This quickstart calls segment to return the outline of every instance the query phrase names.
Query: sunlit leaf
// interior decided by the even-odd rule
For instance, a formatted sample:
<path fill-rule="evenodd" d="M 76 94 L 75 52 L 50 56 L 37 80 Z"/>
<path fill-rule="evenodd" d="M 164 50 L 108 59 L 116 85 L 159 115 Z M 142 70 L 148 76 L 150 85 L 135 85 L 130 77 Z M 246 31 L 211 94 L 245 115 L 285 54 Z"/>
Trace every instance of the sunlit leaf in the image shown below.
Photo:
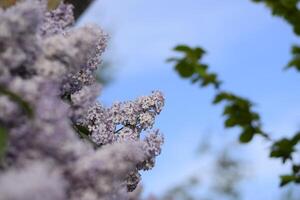
<path fill-rule="evenodd" d="M 48 0 L 48 5 L 47 3 L 48 10 L 52 10 L 56 9 L 61 2 L 61 0 Z"/>
<path fill-rule="evenodd" d="M 3 8 L 7 8 L 15 4 L 17 0 L 0 0 L 0 7 Z"/>

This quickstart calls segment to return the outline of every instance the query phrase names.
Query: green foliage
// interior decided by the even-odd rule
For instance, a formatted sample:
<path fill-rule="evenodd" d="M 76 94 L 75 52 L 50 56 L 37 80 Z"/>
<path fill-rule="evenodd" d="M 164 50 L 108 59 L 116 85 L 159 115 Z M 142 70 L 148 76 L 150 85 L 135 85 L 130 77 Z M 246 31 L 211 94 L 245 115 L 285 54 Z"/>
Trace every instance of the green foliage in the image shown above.
<path fill-rule="evenodd" d="M 252 0 L 252 1 L 260 3 L 264 3 L 271 11 L 274 16 L 278 16 L 282 18 L 288 22 L 292 27 L 294 32 L 297 36 L 300 36 L 300 0 Z M 287 68 L 294 68 L 299 71 L 300 71 L 300 57 L 299 59 L 300 51 L 300 47 L 295 45 L 292 48 L 292 52 L 293 56 L 292 60 L 289 62 Z"/>
<path fill-rule="evenodd" d="M 188 78 L 194 83 L 199 82 L 201 86 L 213 85 L 217 89 L 217 93 L 214 99 L 213 104 L 225 103 L 223 113 L 225 117 L 224 124 L 226 128 L 241 128 L 239 139 L 241 143 L 247 143 L 251 141 L 256 134 L 262 136 L 271 142 L 270 157 L 272 158 L 281 159 L 283 163 L 290 160 L 292 163 L 292 170 L 291 174 L 281 176 L 281 187 L 289 183 L 300 183 L 300 165 L 294 164 L 293 153 L 297 151 L 296 147 L 300 142 L 300 133 L 296 133 L 291 139 L 284 138 L 277 141 L 270 139 L 269 135 L 264 131 L 262 129 L 259 113 L 253 111 L 253 103 L 249 100 L 229 92 L 224 92 L 220 90 L 220 85 L 221 81 L 217 79 L 217 74 L 213 73 L 208 73 L 208 65 L 200 63 L 205 52 L 201 47 L 194 48 L 184 45 L 179 45 L 174 48 L 175 51 L 184 53 L 184 58 L 171 58 L 167 60 L 175 63 L 175 69 L 182 78 Z M 296 35 L 300 36 L 300 0 L 251 0 L 258 3 L 263 3 L 271 9 L 273 15 L 281 17 L 291 25 Z M 292 52 L 293 58 L 288 64 L 286 68 L 294 68 L 300 72 L 300 47 L 295 44 L 292 48 Z"/>
<path fill-rule="evenodd" d="M 95 149 L 98 148 L 98 145 L 91 140 L 89 136 L 91 134 L 87 127 L 81 125 L 75 124 L 73 124 L 73 128 L 80 138 L 84 140 L 89 142 Z"/>
<path fill-rule="evenodd" d="M 299 71 L 300 71 L 300 47 L 295 45 L 292 48 L 292 49 L 291 53 L 293 54 L 293 58 L 292 59 L 288 64 L 286 68 L 288 69 L 289 68 L 294 68 Z"/>
<path fill-rule="evenodd" d="M 290 183 L 298 183 L 299 185 L 300 181 L 300 176 L 298 175 L 299 176 L 293 175 L 284 175 L 280 176 L 281 180 L 280 185 L 281 187 L 286 185 Z"/>
<path fill-rule="evenodd" d="M 266 6 L 270 8 L 273 15 L 278 16 L 286 20 L 292 27 L 295 33 L 296 34 L 300 36 L 300 22 L 299 24 L 300 18 L 300 11 L 297 5 L 300 1 L 298 0 L 252 0 L 252 1 L 260 3 L 264 3 Z"/>
<path fill-rule="evenodd" d="M 87 136 L 91 134 L 90 133 L 88 129 L 88 128 L 85 127 L 81 125 L 74 125 L 74 126 L 80 133 L 80 135 L 84 136 L 83 135 Z"/>
<path fill-rule="evenodd" d="M 294 164 L 292 166 L 292 172 L 289 174 L 284 175 L 280 176 L 281 180 L 280 187 L 281 185 L 281 187 L 286 185 L 290 183 L 295 183 L 300 184 L 300 165 Z"/>
<path fill-rule="evenodd" d="M 284 138 L 278 141 L 274 142 L 271 149 L 270 157 L 281 158 L 284 164 L 287 160 L 294 160 L 292 159 L 292 155 L 296 150 L 296 146 L 300 141 L 300 133 L 298 133 L 290 139 Z"/>
<path fill-rule="evenodd" d="M 230 92 L 226 92 L 222 91 L 217 83 L 222 83 L 218 80 L 215 82 L 209 82 L 214 85 L 217 92 L 212 103 L 215 104 L 219 104 L 224 103 L 223 116 L 225 117 L 224 124 L 225 128 L 240 128 L 239 141 L 242 143 L 249 143 L 255 135 L 259 135 L 268 140 L 273 142 L 270 151 L 270 157 L 280 159 L 285 163 L 288 160 L 293 161 L 292 155 L 296 150 L 296 146 L 300 140 L 300 133 L 298 133 L 290 139 L 285 138 L 277 141 L 271 140 L 269 135 L 264 131 L 262 129 L 260 116 L 257 112 L 253 111 L 253 103 L 247 99 Z M 200 48 L 190 48 L 181 44 L 174 49 L 176 51 L 185 52 L 185 57 L 180 59 L 174 58 L 169 59 L 169 61 L 175 62 L 175 68 L 176 70 L 182 78 L 190 78 L 194 84 L 199 81 L 202 86 L 208 86 L 203 84 L 205 77 L 207 74 L 208 65 L 205 65 L 205 71 L 204 75 L 201 74 L 198 79 L 193 79 L 193 76 L 198 65 L 202 65 L 200 62 L 205 50 L 200 51 L 196 49 L 202 49 Z M 299 183 L 299 168 L 294 163 L 291 175 L 286 175 L 281 177 L 281 185 L 283 186 L 290 182 Z M 295 50 L 296 54 L 299 50 Z M 194 53 L 196 52 L 202 52 L 200 53 Z"/>
<path fill-rule="evenodd" d="M 47 6 L 49 10 L 52 10 L 58 7 L 58 6 L 61 2 L 61 0 L 48 0 Z"/>
<path fill-rule="evenodd" d="M 185 45 L 179 45 L 174 48 L 174 51 L 179 52 L 184 54 L 185 55 L 181 58 L 173 57 L 168 59 L 167 61 L 170 62 L 175 62 L 175 70 L 184 78 L 191 78 L 192 83 L 196 83 L 196 82 L 200 81 L 200 85 L 203 87 L 205 86 L 212 85 L 216 88 L 220 88 L 219 87 L 221 83 L 217 78 L 217 75 L 214 73 L 209 73 L 207 69 L 209 69 L 207 65 L 200 62 L 201 59 L 205 53 L 203 49 L 198 47 L 192 48 Z"/>
<path fill-rule="evenodd" d="M 270 157 L 273 157 L 282 159 L 283 164 L 284 163 L 288 160 L 293 161 L 293 153 L 296 152 L 296 145 L 300 143 L 300 132 L 296 134 L 291 138 L 289 140 L 288 138 L 284 138 L 278 141 L 274 142 L 271 149 Z M 292 170 L 291 174 L 281 176 L 281 181 L 280 186 L 284 186 L 289 183 L 293 183 L 292 182 L 300 184 L 300 165 L 294 164 L 292 164 Z"/>
<path fill-rule="evenodd" d="M 0 0 L 0 7 L 3 8 L 7 8 L 15 4 L 16 2 L 16 0 Z"/>
<path fill-rule="evenodd" d="M 8 136 L 7 131 L 4 127 L 0 126 L 0 161 L 1 163 L 5 154 L 8 143 Z"/>
<path fill-rule="evenodd" d="M 208 73 L 208 65 L 200 63 L 202 58 L 205 52 L 203 49 L 198 47 L 194 48 L 189 47 L 185 45 L 179 45 L 174 48 L 174 51 L 184 53 L 184 58 L 170 58 L 166 61 L 175 62 L 175 69 L 179 74 L 183 78 L 190 78 L 193 84 L 199 82 L 202 87 L 210 85 L 213 85 L 218 92 L 213 101 L 214 104 L 218 104 L 222 102 L 226 102 L 225 103 L 223 114 L 225 118 L 224 126 L 227 128 L 238 127 L 241 129 L 240 140 L 243 144 L 251 141 L 255 134 L 259 134 L 267 138 L 268 138 L 267 134 L 262 131 L 260 127 L 260 119 L 259 114 L 252 110 L 252 103 L 247 99 L 237 96 L 232 93 L 220 91 L 221 81 L 217 79 L 217 75 L 214 73 Z"/>
<path fill-rule="evenodd" d="M 250 100 L 246 99 L 229 92 L 225 92 L 217 90 L 217 93 L 213 101 L 213 104 L 225 103 L 223 114 L 225 116 L 224 125 L 227 128 L 239 127 L 241 130 L 239 139 L 241 143 L 247 143 L 251 141 L 255 135 L 260 135 L 269 140 L 268 134 L 263 131 L 261 127 L 260 117 L 258 113 L 254 112 L 252 108 L 253 104 Z M 200 62 L 205 52 L 201 47 L 192 48 L 184 45 L 179 45 L 174 48 L 175 51 L 184 53 L 184 58 L 171 58 L 167 60 L 175 63 L 175 69 L 182 78 L 187 78 L 191 79 L 192 83 L 200 82 L 201 86 L 213 85 L 217 89 L 219 89 L 221 81 L 218 80 L 216 73 L 208 73 L 208 65 L 204 64 Z M 292 155 L 296 150 L 295 147 L 300 141 L 300 133 L 299 133 L 290 139 L 285 138 L 277 141 L 273 141 L 272 148 L 271 147 L 270 157 L 282 159 L 284 164 L 287 160 L 293 160 Z M 299 180 L 299 165 L 293 165 L 293 174 L 281 176 L 281 187 L 291 182 L 300 183 Z M 294 67 L 300 71 L 300 48 L 294 45 L 293 50 L 294 58 L 287 67 Z"/>
<path fill-rule="evenodd" d="M 263 133 L 260 127 L 260 117 L 258 113 L 252 111 L 252 103 L 248 100 L 244 98 L 235 95 L 231 93 L 223 92 L 219 92 L 216 96 L 213 102 L 215 105 L 222 102 L 226 102 L 224 109 L 223 114 L 226 118 L 224 124 L 226 128 L 237 127 L 241 128 L 240 138 L 240 142 L 245 143 L 250 142 L 255 134 L 267 135 Z"/>

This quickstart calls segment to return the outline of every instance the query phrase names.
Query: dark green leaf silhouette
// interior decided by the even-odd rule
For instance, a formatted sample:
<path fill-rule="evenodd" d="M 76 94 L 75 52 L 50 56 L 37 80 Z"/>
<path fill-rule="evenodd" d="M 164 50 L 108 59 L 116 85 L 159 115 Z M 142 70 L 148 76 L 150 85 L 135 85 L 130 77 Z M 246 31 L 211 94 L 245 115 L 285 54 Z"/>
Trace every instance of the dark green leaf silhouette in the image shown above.
<path fill-rule="evenodd" d="M 4 127 L 0 126 L 0 160 L 1 162 L 5 154 L 8 142 L 8 138 L 7 131 Z"/>

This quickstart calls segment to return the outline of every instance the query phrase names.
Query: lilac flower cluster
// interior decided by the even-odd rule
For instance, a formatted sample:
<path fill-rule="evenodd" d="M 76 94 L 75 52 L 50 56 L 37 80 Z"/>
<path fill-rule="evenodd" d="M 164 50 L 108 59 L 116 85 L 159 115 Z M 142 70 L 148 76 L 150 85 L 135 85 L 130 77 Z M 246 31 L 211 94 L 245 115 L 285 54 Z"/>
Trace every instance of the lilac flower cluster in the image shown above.
<path fill-rule="evenodd" d="M 148 96 L 144 96 L 132 101 L 116 103 L 109 107 L 105 107 L 96 99 L 102 87 L 96 81 L 94 73 L 101 61 L 100 57 L 106 48 L 107 35 L 95 25 L 91 25 L 80 28 L 71 28 L 74 21 L 71 5 L 61 4 L 54 10 L 48 11 L 45 1 L 25 0 L 6 10 L 0 10 L 0 129 L 6 131 L 8 144 L 3 158 L 0 165 L 0 200 L 7 200 L 99 200 L 126 199 L 131 200 L 138 199 L 139 189 L 136 188 L 140 180 L 139 170 L 149 170 L 154 166 L 155 158 L 160 154 L 163 138 L 159 131 L 152 129 L 155 118 L 161 111 L 164 104 L 164 97 L 158 90 Z M 149 132 L 145 136 L 141 137 L 144 132 Z"/>

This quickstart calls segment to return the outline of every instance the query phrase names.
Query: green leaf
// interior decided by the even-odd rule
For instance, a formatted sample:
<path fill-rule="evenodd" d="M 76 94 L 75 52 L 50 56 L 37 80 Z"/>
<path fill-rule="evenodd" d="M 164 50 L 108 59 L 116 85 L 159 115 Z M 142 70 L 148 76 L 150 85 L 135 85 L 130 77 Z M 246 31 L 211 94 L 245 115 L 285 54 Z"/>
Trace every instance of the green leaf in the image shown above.
<path fill-rule="evenodd" d="M 292 159 L 292 153 L 295 151 L 293 142 L 290 140 L 286 138 L 284 138 L 274 143 L 271 149 L 270 157 L 279 158 L 281 158 L 283 162 L 283 163 L 287 161 L 285 160 Z"/>
<path fill-rule="evenodd" d="M 300 132 L 299 132 L 295 134 L 291 140 L 292 144 L 295 145 L 299 143 L 300 141 Z"/>
<path fill-rule="evenodd" d="M 0 160 L 1 162 L 5 154 L 8 143 L 8 137 L 7 130 L 5 128 L 0 126 Z"/>
<path fill-rule="evenodd" d="M 193 49 L 189 49 L 191 50 L 187 52 L 187 57 L 191 60 L 195 62 L 196 62 L 200 59 L 201 59 L 203 55 L 205 52 L 204 50 L 198 47 L 197 47 Z"/>
<path fill-rule="evenodd" d="M 0 0 L 0 7 L 3 8 L 7 8 L 14 5 L 16 2 L 16 0 Z"/>
<path fill-rule="evenodd" d="M 300 54 L 300 47 L 295 45 L 293 46 L 292 47 L 292 51 L 291 49 L 292 54 Z"/>
<path fill-rule="evenodd" d="M 298 57 L 294 56 L 293 58 L 288 64 L 285 69 L 287 69 L 297 66 L 299 66 L 299 61 Z"/>
<path fill-rule="evenodd" d="M 251 129 L 248 129 L 244 130 L 244 132 L 240 135 L 239 139 L 241 143 L 248 143 L 252 140 L 255 133 L 250 130 Z"/>
<path fill-rule="evenodd" d="M 236 120 L 235 119 L 231 117 L 231 118 L 226 119 L 225 122 L 225 127 L 232 127 L 236 125 Z"/>
<path fill-rule="evenodd" d="M 191 78 L 192 83 L 194 83 L 199 82 L 202 87 L 210 85 L 212 85 L 216 88 L 220 88 L 219 87 L 221 83 L 222 82 L 217 79 L 217 74 L 208 72 L 208 65 L 201 63 L 201 59 L 205 52 L 202 48 L 198 47 L 193 48 L 186 45 L 179 45 L 174 48 L 175 51 L 184 53 L 185 54 L 183 58 L 176 58 L 172 57 L 168 59 L 167 58 L 167 62 L 176 62 L 175 69 L 179 74 L 181 77 L 186 78 Z"/>
<path fill-rule="evenodd" d="M 294 68 L 300 71 L 300 57 L 298 56 L 294 56 L 294 57 L 288 64 L 285 69 Z"/>
<path fill-rule="evenodd" d="M 283 5 L 288 8 L 294 8 L 296 6 L 297 2 L 297 0 L 280 0 L 280 1 L 282 4 Z"/>
<path fill-rule="evenodd" d="M 52 10 L 56 9 L 61 2 L 61 0 L 48 0 L 48 2 L 47 6 L 48 10 Z"/>
<path fill-rule="evenodd" d="M 183 61 L 178 62 L 176 66 L 175 67 L 176 71 L 178 71 L 178 72 L 182 77 L 186 78 L 192 76 L 194 73 L 194 69 L 193 65 L 189 63 L 185 60 L 181 60 Z"/>
<path fill-rule="evenodd" d="M 207 52 L 203 49 L 199 47 L 196 47 L 194 50 L 195 55 L 200 58 L 202 55 L 206 53 Z"/>
<path fill-rule="evenodd" d="M 220 83 L 217 79 L 217 75 L 213 73 L 209 74 L 207 74 L 203 77 L 203 81 L 201 85 L 204 86 L 206 86 L 210 84 L 214 85 L 215 88 L 219 88 L 219 86 L 221 82 Z"/>
<path fill-rule="evenodd" d="M 200 77 L 202 77 L 206 75 L 207 74 L 207 70 L 208 66 L 204 64 L 198 64 L 198 62 L 195 66 L 195 72 L 199 74 Z"/>
<path fill-rule="evenodd" d="M 237 100 L 238 98 L 234 95 L 230 93 L 226 92 L 219 92 L 215 97 L 213 101 L 213 104 L 217 104 L 223 101 L 228 101 L 232 102 Z M 239 99 L 241 99 L 240 97 Z"/>
<path fill-rule="evenodd" d="M 175 47 L 174 50 L 176 51 L 188 53 L 190 50 L 191 52 L 191 48 L 189 46 L 185 45 L 179 45 Z"/>
<path fill-rule="evenodd" d="M 300 165 L 293 165 L 292 168 L 294 174 L 296 174 L 300 172 Z"/>
<path fill-rule="evenodd" d="M 293 175 L 284 175 L 280 176 L 281 180 L 280 187 L 282 187 L 296 180 L 296 177 Z"/>
<path fill-rule="evenodd" d="M 73 124 L 73 129 L 76 131 L 80 138 L 85 139 L 83 140 L 87 141 L 96 149 L 100 146 L 98 145 L 90 139 L 89 135 L 91 134 L 87 127 L 81 125 L 75 124 Z"/>
<path fill-rule="evenodd" d="M 77 130 L 80 131 L 81 134 L 90 135 L 91 134 L 89 130 L 87 130 L 89 129 L 84 126 L 80 125 L 76 124 L 78 125 L 74 125 Z"/>
<path fill-rule="evenodd" d="M 226 93 L 222 92 L 218 94 L 217 94 L 214 99 L 213 102 L 213 104 L 217 104 L 221 102 L 226 99 L 227 95 Z"/>

